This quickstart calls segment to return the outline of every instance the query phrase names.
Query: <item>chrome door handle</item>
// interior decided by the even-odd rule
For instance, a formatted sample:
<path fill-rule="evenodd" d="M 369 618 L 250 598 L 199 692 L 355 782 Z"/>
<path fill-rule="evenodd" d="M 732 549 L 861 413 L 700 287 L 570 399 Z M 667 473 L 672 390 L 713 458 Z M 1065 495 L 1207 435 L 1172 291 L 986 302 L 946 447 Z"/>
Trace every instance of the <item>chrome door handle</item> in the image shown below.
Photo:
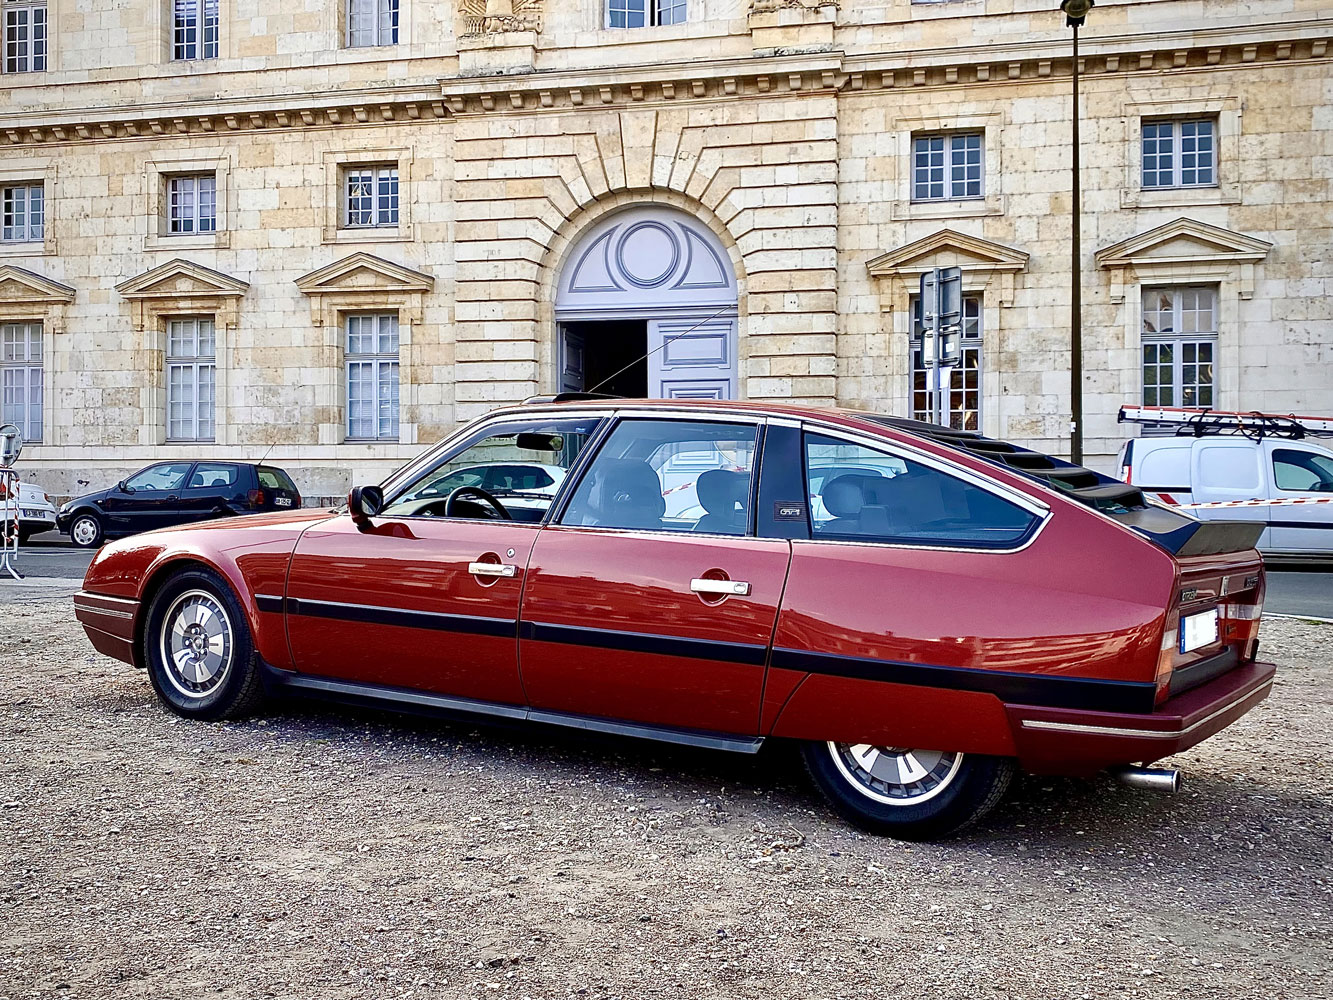
<path fill-rule="evenodd" d="M 698 578 L 691 580 L 690 588 L 694 593 L 727 596 L 731 595 L 748 596 L 751 591 L 751 583 L 742 581 L 722 580 Z"/>
<path fill-rule="evenodd" d="M 517 572 L 517 567 L 512 564 L 501 564 L 485 562 L 471 562 L 468 566 L 469 573 L 477 576 L 500 577 L 513 578 Z"/>

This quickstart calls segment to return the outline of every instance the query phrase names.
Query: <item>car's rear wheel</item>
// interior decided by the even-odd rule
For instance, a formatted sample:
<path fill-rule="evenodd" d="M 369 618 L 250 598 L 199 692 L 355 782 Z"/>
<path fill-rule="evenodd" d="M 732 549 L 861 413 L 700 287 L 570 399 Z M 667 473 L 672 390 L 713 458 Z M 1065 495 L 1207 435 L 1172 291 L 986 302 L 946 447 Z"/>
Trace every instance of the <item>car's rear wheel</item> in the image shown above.
<path fill-rule="evenodd" d="M 253 642 L 243 609 L 226 583 L 212 571 L 201 568 L 182 571 L 167 581 L 152 600 L 143 636 L 143 655 L 154 690 L 164 705 L 181 716 L 200 719 L 237 718 L 251 713 L 261 704 L 263 694 Z"/>
<path fill-rule="evenodd" d="M 96 515 L 89 513 L 81 513 L 75 517 L 70 526 L 70 534 L 71 540 L 75 546 L 86 548 L 95 548 L 103 542 L 104 530 L 100 520 Z"/>
<path fill-rule="evenodd" d="M 869 831 L 917 841 L 951 834 L 980 818 L 1000 801 L 1014 773 L 1014 764 L 1006 758 L 905 748 L 831 742 L 807 742 L 803 747 L 806 764 L 817 786 L 843 816 Z"/>

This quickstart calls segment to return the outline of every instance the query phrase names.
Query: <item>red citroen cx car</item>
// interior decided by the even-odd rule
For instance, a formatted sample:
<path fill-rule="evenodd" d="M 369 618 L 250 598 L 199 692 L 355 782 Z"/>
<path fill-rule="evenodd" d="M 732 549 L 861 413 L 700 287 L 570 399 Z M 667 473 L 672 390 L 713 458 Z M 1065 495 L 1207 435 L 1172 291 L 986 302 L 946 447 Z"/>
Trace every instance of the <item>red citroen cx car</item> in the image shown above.
<path fill-rule="evenodd" d="M 266 695 L 289 693 L 599 730 L 749 753 L 772 737 L 800 741 L 812 777 L 842 814 L 873 830 L 914 839 L 942 835 L 975 819 L 998 801 L 1015 770 L 1085 776 L 1110 767 L 1132 783 L 1174 786 L 1175 772 L 1136 768 L 1192 746 L 1235 721 L 1269 694 L 1276 667 L 1255 661 L 1265 582 L 1253 524 L 1206 522 L 1147 502 L 1137 489 L 1062 461 L 982 436 L 870 413 L 723 402 L 632 401 L 558 397 L 498 411 L 464 428 L 377 486 L 354 488 L 344 510 L 305 510 L 163 529 L 106 545 L 89 568 L 76 613 L 97 650 L 145 669 L 159 698 L 177 714 L 210 720 L 254 711 Z M 564 469 L 547 491 L 458 485 L 458 470 L 496 463 Z"/>

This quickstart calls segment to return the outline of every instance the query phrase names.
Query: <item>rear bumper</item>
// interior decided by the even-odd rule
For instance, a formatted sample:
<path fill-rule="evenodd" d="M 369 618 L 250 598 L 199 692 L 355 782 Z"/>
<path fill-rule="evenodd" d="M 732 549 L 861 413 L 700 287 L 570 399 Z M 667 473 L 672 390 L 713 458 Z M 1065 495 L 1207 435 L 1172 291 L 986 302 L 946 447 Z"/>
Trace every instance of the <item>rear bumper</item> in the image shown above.
<path fill-rule="evenodd" d="M 1133 763 L 1148 763 L 1193 747 L 1238 719 L 1269 695 L 1276 670 L 1273 664 L 1255 662 L 1241 666 L 1201 686 L 1164 702 L 1151 714 L 1127 714 L 1006 704 L 1020 765 L 1028 772 L 1047 774 L 1088 775 L 1110 766 Z"/>
<path fill-rule="evenodd" d="M 91 643 L 98 652 L 139 667 L 135 657 L 135 628 L 140 602 L 136 600 L 80 591 L 73 598 L 76 619 L 82 624 Z"/>

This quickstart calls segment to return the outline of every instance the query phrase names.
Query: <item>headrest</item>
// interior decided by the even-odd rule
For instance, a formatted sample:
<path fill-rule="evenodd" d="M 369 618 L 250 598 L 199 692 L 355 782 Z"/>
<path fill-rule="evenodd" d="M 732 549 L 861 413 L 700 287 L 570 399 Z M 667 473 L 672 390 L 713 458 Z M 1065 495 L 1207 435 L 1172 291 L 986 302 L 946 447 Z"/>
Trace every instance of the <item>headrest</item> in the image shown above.
<path fill-rule="evenodd" d="M 860 475 L 846 474 L 835 478 L 824 485 L 821 497 L 824 507 L 835 517 L 857 517 L 866 503 L 865 488 L 870 477 Z"/>
<path fill-rule="evenodd" d="M 594 481 L 589 503 L 601 523 L 626 526 L 635 526 L 647 520 L 658 519 L 666 512 L 660 479 L 646 462 L 633 459 L 617 459 L 595 463 L 593 467 Z"/>
<path fill-rule="evenodd" d="M 738 501 L 744 508 L 749 488 L 750 477 L 744 473 L 719 469 L 705 472 L 699 476 L 696 486 L 696 493 L 700 503 L 708 513 L 729 515 L 735 513 Z"/>

